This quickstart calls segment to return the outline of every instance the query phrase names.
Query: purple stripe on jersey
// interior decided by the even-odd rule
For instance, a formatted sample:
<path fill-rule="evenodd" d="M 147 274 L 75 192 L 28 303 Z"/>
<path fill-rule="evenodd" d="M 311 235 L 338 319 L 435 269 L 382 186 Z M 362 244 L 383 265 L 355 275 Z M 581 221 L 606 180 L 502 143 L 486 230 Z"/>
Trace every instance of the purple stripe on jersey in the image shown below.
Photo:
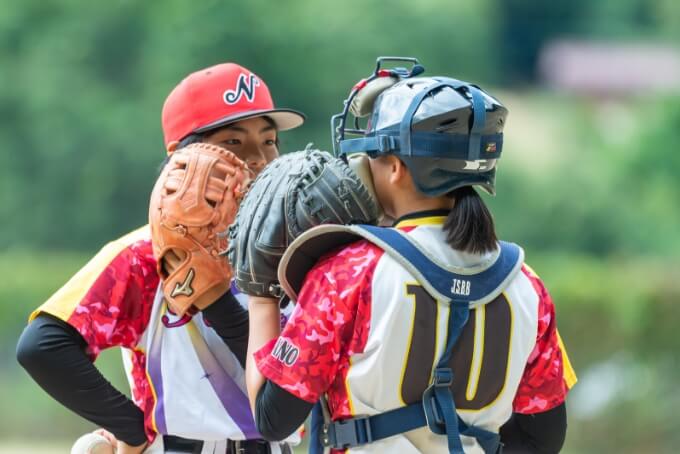
<path fill-rule="evenodd" d="M 150 384 L 154 393 L 155 401 L 154 411 L 153 415 L 156 428 L 159 434 L 168 435 L 167 427 L 164 410 L 164 400 L 163 383 L 161 369 L 161 360 L 162 328 L 159 322 L 155 328 L 153 340 L 151 344 L 151 349 L 148 353 L 147 358 L 147 370 L 149 377 Z"/>
<path fill-rule="evenodd" d="M 248 297 L 247 295 L 240 292 L 236 286 L 235 280 L 232 280 L 230 287 L 230 290 L 232 294 L 241 305 L 246 309 L 248 308 Z"/>
<path fill-rule="evenodd" d="M 193 323 L 186 325 L 193 347 L 205 373 L 204 378 L 208 380 L 225 410 L 248 439 L 262 438 L 255 426 L 248 399 L 245 393 L 219 363 L 208 348 L 197 327 Z"/>

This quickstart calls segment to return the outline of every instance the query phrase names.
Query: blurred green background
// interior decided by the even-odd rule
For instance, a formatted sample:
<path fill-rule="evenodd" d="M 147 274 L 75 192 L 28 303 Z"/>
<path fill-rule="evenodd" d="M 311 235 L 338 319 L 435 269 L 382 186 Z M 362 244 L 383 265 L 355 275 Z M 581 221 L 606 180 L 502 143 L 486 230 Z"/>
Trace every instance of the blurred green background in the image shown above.
<path fill-rule="evenodd" d="M 164 153 L 159 112 L 166 95 L 187 73 L 219 62 L 234 61 L 249 67 L 267 82 L 278 105 L 301 109 L 309 115 L 305 127 L 281 136 L 283 152 L 297 150 L 309 142 L 329 148 L 329 116 L 337 111 L 352 85 L 371 71 L 378 55 L 418 56 L 430 75 L 444 74 L 478 83 L 501 99 L 510 110 L 496 196 L 490 199 L 502 238 L 524 245 L 528 261 L 544 279 L 556 302 L 560 330 L 580 379 L 569 398 L 569 429 L 565 453 L 678 452 L 680 424 L 676 416 L 680 403 L 680 364 L 677 333 L 680 322 L 680 171 L 680 3 L 674 0 L 581 0 L 542 2 L 526 0 L 447 0 L 239 2 L 26 0 L 3 3 L 0 21 L 0 293 L 0 452 L 65 452 L 75 438 L 92 427 L 57 405 L 17 365 L 13 349 L 29 313 L 71 276 L 103 244 L 146 222 L 148 196 Z M 112 381 L 126 390 L 118 351 L 111 351 L 97 361 Z"/>

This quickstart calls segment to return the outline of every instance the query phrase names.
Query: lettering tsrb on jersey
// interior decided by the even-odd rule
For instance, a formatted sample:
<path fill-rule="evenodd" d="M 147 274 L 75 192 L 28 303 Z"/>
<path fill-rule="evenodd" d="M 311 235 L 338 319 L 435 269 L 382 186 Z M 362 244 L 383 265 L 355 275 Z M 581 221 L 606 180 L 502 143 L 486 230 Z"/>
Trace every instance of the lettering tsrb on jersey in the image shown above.
<path fill-rule="evenodd" d="M 271 355 L 279 361 L 287 366 L 292 366 L 296 361 L 299 355 L 299 348 L 295 345 L 289 340 L 285 338 L 279 337 L 271 353 Z"/>
<path fill-rule="evenodd" d="M 456 279 L 454 278 L 452 282 L 451 293 L 464 296 L 470 296 L 470 290 L 471 282 L 467 280 Z"/>

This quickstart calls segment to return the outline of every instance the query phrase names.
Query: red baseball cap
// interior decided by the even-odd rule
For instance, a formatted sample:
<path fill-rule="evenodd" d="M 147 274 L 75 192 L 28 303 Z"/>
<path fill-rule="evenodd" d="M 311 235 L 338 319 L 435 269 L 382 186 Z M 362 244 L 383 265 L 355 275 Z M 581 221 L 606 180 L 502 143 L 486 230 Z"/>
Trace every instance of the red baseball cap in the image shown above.
<path fill-rule="evenodd" d="M 268 88 L 262 79 L 247 69 L 234 63 L 223 63 L 191 73 L 175 87 L 166 99 L 162 111 L 162 125 L 166 147 L 171 142 L 181 140 L 189 134 L 205 132 L 239 120 L 260 116 L 266 116 L 272 119 L 279 130 L 287 130 L 300 126 L 306 118 L 302 113 L 291 109 L 275 108 Z"/>

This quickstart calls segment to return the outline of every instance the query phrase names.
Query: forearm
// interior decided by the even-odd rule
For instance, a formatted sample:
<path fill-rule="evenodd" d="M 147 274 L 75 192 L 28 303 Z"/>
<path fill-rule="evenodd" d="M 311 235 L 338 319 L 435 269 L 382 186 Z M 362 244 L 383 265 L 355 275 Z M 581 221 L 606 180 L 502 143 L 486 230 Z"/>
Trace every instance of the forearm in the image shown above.
<path fill-rule="evenodd" d="M 143 412 L 123 394 L 114 388 L 100 373 L 85 353 L 85 340 L 69 325 L 48 315 L 40 315 L 25 329 L 17 344 L 17 359 L 34 380 L 51 396 L 73 412 L 113 433 L 117 438 L 133 446 L 142 444 L 146 441 Z"/>
<path fill-rule="evenodd" d="M 202 311 L 204 318 L 222 339 L 229 348 L 236 356 L 243 367 L 245 367 L 245 363 L 248 345 L 249 327 L 249 315 L 247 310 L 243 308 L 230 291 L 228 291 L 211 305 Z"/>
<path fill-rule="evenodd" d="M 272 441 L 279 441 L 286 438 L 302 425 L 312 409 L 314 405 L 295 396 L 269 380 L 266 380 L 258 392 L 254 414 L 257 427 L 263 438 Z"/>
<path fill-rule="evenodd" d="M 254 353 L 280 334 L 280 315 L 278 301 L 270 298 L 254 297 L 249 297 L 249 324 L 250 330 L 246 363 L 246 382 L 251 409 L 254 413 L 256 406 L 256 399 L 259 391 L 265 382 L 265 378 L 257 368 L 254 357 Z"/>

